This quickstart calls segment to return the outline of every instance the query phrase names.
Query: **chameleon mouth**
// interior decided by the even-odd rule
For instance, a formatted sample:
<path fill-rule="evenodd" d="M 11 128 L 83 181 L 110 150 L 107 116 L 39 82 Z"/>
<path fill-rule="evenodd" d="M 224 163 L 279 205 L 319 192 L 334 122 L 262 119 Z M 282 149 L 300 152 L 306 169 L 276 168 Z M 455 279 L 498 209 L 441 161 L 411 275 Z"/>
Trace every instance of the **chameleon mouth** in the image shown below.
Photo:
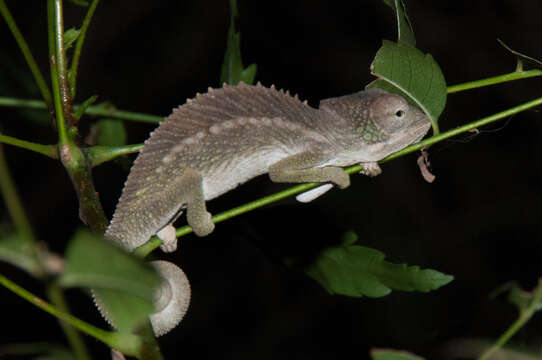
<path fill-rule="evenodd" d="M 411 143 L 417 143 L 421 141 L 425 136 L 431 127 L 431 123 L 429 122 L 423 122 L 418 126 L 413 129 L 413 133 L 417 135 L 416 139 Z"/>

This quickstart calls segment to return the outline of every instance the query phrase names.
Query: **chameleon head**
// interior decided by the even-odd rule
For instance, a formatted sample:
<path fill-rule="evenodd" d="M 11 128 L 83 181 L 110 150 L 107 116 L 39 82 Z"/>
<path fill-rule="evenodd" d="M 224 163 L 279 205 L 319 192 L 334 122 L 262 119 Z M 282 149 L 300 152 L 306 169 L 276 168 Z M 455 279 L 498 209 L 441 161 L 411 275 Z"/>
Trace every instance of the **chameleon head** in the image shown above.
<path fill-rule="evenodd" d="M 347 147 L 352 158 L 357 157 L 359 161 L 377 161 L 413 143 L 420 141 L 432 125 L 429 118 L 417 108 L 411 105 L 401 96 L 378 89 L 370 89 L 350 95 L 325 100 L 321 102 L 320 108 L 339 116 L 345 124 L 347 131 L 353 134 L 343 146 Z"/>

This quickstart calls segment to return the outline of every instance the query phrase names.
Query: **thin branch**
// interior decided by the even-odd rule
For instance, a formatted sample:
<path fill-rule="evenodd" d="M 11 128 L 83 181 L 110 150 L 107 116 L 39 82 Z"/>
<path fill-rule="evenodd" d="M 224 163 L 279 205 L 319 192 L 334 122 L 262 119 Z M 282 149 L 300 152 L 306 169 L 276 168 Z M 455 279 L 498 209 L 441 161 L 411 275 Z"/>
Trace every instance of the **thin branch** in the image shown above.
<path fill-rule="evenodd" d="M 103 330 L 85 322 L 71 315 L 60 310 L 54 306 L 11 281 L 0 273 L 0 284 L 34 305 L 48 313 L 70 324 L 85 333 L 101 341 L 110 347 L 117 349 L 125 354 L 134 356 L 138 354 L 142 346 L 142 338 L 131 334 L 120 334 L 116 332 L 111 332 Z"/>
<path fill-rule="evenodd" d="M 15 184 L 10 174 L 4 154 L 3 146 L 0 143 L 0 192 L 2 195 L 8 211 L 15 226 L 17 233 L 24 242 L 34 245 L 36 244 L 36 240 L 25 212 Z M 35 249 L 35 245 L 31 247 Z"/>
<path fill-rule="evenodd" d="M 537 106 L 542 105 L 542 97 L 512 108 L 481 119 L 429 138 L 416 144 L 410 146 L 385 158 L 378 162 L 381 164 L 422 149 L 436 143 L 471 130 L 510 116 L 532 108 Z M 321 185 L 321 183 L 307 183 L 294 186 L 279 192 L 245 204 L 218 214 L 212 217 L 213 222 L 218 223 L 264 206 L 277 201 L 309 190 L 317 186 Z M 139 257 L 144 257 L 161 245 L 162 241 L 158 237 L 153 237 L 146 243 L 137 248 L 135 252 Z M 178 228 L 176 232 L 178 238 L 192 232 L 192 228 L 188 225 Z M 364 168 L 358 164 L 344 170 L 349 174 L 358 173 Z"/>
<path fill-rule="evenodd" d="M 518 317 L 510 326 L 496 341 L 493 345 L 481 354 L 478 360 L 488 360 L 518 332 L 532 317 L 539 309 L 542 298 L 542 284 L 539 279 L 539 283 L 534 292 L 534 294 L 527 308 L 521 309 Z"/>
<path fill-rule="evenodd" d="M 132 144 L 134 145 L 118 146 L 94 146 L 86 149 L 87 155 L 92 167 L 94 167 L 120 156 L 139 152 L 143 146 L 143 144 Z"/>
<path fill-rule="evenodd" d="M 90 115 L 107 117 L 132 121 L 156 124 L 163 120 L 163 116 L 152 115 L 148 114 L 127 111 L 117 110 L 113 107 L 109 108 L 98 105 L 96 106 L 90 106 L 86 109 L 85 114 Z M 47 109 L 47 107 L 43 101 L 30 99 L 22 99 L 6 97 L 0 97 L 0 106 L 9 107 L 15 107 L 39 109 Z M 74 105 L 73 108 L 76 112 L 80 108 L 80 105 Z"/>
<path fill-rule="evenodd" d="M 96 8 L 100 0 L 94 0 L 91 4 L 84 19 L 76 42 L 72 62 L 71 67 L 69 73 L 70 82 L 71 86 L 71 94 L 72 100 L 76 95 L 76 81 L 79 62 L 80 57 L 86 33 Z"/>
<path fill-rule="evenodd" d="M 7 7 L 4 0 L 0 0 L 0 13 L 3 17 L 12 33 L 33 75 L 39 89 L 46 104 L 46 108 L 51 109 L 53 108 L 52 96 L 43 76 L 40 71 L 34 58 L 26 42 Z"/>
<path fill-rule="evenodd" d="M 57 0 L 53 1 L 49 0 L 49 5 L 54 12 L 53 28 L 48 30 L 54 30 L 54 61 L 51 65 L 56 67 L 56 76 L 57 82 L 53 88 L 53 92 L 55 97 L 55 106 L 57 113 L 57 123 L 59 131 L 59 146 L 67 144 L 67 135 L 62 136 L 61 134 L 74 125 L 72 110 L 72 104 L 71 95 L 67 73 L 67 60 L 64 47 L 64 31 L 63 8 L 63 0 Z"/>
<path fill-rule="evenodd" d="M 497 84 L 511 81 L 533 77 L 542 76 L 542 70 L 534 69 L 535 70 L 523 71 L 518 71 L 506 74 L 488 78 L 470 82 L 469 82 L 447 87 L 447 93 L 452 93 L 483 87 Z"/>
<path fill-rule="evenodd" d="M 8 144 L 22 148 L 39 153 L 53 159 L 58 159 L 58 149 L 56 145 L 45 145 L 31 142 L 4 135 L 0 133 L 0 143 Z"/>

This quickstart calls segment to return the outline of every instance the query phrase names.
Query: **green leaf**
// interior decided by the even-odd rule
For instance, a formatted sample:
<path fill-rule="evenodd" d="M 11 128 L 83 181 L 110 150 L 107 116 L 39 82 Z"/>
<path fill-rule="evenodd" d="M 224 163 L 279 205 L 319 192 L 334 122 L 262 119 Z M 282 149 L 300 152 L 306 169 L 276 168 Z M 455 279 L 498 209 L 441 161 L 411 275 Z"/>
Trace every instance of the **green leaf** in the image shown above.
<path fill-rule="evenodd" d="M 330 294 L 337 294 L 358 297 L 364 296 L 373 297 L 381 297 L 389 294 L 392 290 L 428 292 L 437 289 L 453 280 L 453 276 L 447 275 L 431 269 L 420 270 L 419 266 L 408 266 L 404 264 L 395 264 L 384 261 L 385 255 L 379 251 L 370 248 L 352 244 L 352 233 L 348 233 L 348 239 L 340 245 L 328 248 L 322 251 L 311 265 L 305 269 L 307 274 L 322 285 Z"/>
<path fill-rule="evenodd" d="M 67 248 L 65 270 L 59 279 L 61 285 L 67 287 L 80 286 L 84 287 L 117 289 L 132 294 L 137 294 L 144 298 L 152 298 L 153 289 L 160 284 L 160 277 L 148 263 L 128 253 L 112 243 L 92 234 L 86 230 L 78 230 L 74 236 Z"/>
<path fill-rule="evenodd" d="M 103 146 L 122 146 L 126 144 L 126 132 L 124 124 L 121 120 L 109 118 L 104 118 L 95 123 L 93 129 L 96 133 L 96 144 Z"/>
<path fill-rule="evenodd" d="M 77 39 L 81 31 L 75 28 L 71 28 L 67 30 L 66 30 L 64 34 L 64 47 L 66 51 L 70 48 Z"/>
<path fill-rule="evenodd" d="M 241 36 L 240 33 L 235 31 L 238 17 L 237 2 L 236 0 L 230 0 L 230 10 L 231 14 L 230 19 L 230 25 L 228 33 L 227 45 L 222 66 L 221 77 L 221 83 L 226 83 L 231 85 L 235 85 L 242 81 L 250 85 L 253 84 L 257 68 L 256 64 L 252 64 L 245 68 L 243 66 L 241 54 L 240 43 Z"/>
<path fill-rule="evenodd" d="M 82 103 L 74 114 L 73 116 L 75 120 L 79 120 L 85 112 L 90 105 L 91 105 L 97 100 L 98 96 L 94 95 L 89 98 Z M 71 77 L 71 71 L 68 75 L 71 84 L 72 82 L 73 84 L 73 80 Z"/>
<path fill-rule="evenodd" d="M 35 276 L 39 276 L 41 273 L 41 268 L 39 263 L 33 250 L 33 244 L 25 241 L 14 232 L 10 232 L 3 226 L 0 230 L 0 260 L 7 262 L 22 269 Z"/>
<path fill-rule="evenodd" d="M 58 280 L 61 285 L 67 287 L 80 287 L 93 288 L 98 298 L 119 331 L 126 332 L 132 332 L 134 328 L 142 324 L 154 310 L 152 302 L 154 290 L 161 284 L 161 278 L 149 264 L 117 247 L 110 242 L 96 236 L 85 230 L 80 230 L 74 236 L 67 249 L 65 270 Z"/>
<path fill-rule="evenodd" d="M 371 67 L 372 74 L 380 78 L 367 86 L 369 88 L 377 87 L 391 92 L 398 93 L 420 108 L 428 115 L 432 122 L 434 135 L 439 133 L 437 120 L 444 109 L 446 102 L 446 85 L 444 77 L 439 67 L 430 54 L 424 54 L 419 50 L 411 46 L 400 43 L 396 43 L 384 40 L 382 46 L 377 53 Z"/>
<path fill-rule="evenodd" d="M 101 288 L 99 289 L 93 289 L 96 303 L 100 308 L 107 312 L 108 321 L 120 332 L 125 333 L 131 333 L 136 329 L 148 321 L 148 316 L 155 311 L 153 304 L 149 300 L 139 296 L 121 291 L 112 289 Z"/>
<path fill-rule="evenodd" d="M 408 352 L 388 349 L 371 349 L 371 359 L 374 360 L 424 360 L 424 358 L 418 356 Z"/>
<path fill-rule="evenodd" d="M 393 9 L 396 15 L 397 20 L 398 32 L 398 42 L 413 46 L 413 48 L 416 44 L 415 36 L 411 22 L 407 14 L 405 2 L 402 0 L 383 0 L 387 5 Z"/>
<path fill-rule="evenodd" d="M 507 298 L 509 302 L 515 305 L 520 313 L 527 311 L 531 311 L 536 312 L 542 310 L 542 277 L 537 286 L 533 290 L 529 291 L 523 290 L 516 282 L 508 282 L 499 287 L 492 292 L 491 297 L 495 297 L 503 293 L 507 293 Z"/>

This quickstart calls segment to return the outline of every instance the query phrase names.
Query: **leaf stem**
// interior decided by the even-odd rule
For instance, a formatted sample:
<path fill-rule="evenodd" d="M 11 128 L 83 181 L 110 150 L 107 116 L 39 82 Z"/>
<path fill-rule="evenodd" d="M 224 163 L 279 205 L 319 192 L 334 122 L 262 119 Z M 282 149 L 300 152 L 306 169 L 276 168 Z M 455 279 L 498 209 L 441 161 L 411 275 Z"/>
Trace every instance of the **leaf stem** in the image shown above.
<path fill-rule="evenodd" d="M 47 85 L 43 76 L 40 71 L 27 43 L 26 42 L 17 25 L 6 5 L 4 0 L 0 0 L 0 13 L 6 22 L 20 49 L 27 63 L 45 102 L 47 108 L 52 109 L 53 105 L 51 93 Z"/>
<path fill-rule="evenodd" d="M 31 142 L 4 135 L 0 133 L 0 143 L 4 143 L 22 148 L 39 153 L 53 159 L 58 159 L 58 149 L 56 145 L 45 145 Z"/>
<path fill-rule="evenodd" d="M 49 22 L 49 39 L 54 42 L 49 44 L 51 60 L 51 74 L 54 79 L 53 88 L 57 124 L 59 133 L 59 146 L 63 146 L 69 142 L 67 129 L 73 125 L 72 104 L 66 68 L 66 59 L 64 45 L 63 0 L 48 0 Z"/>
<path fill-rule="evenodd" d="M 447 93 L 451 94 L 452 93 L 488 86 L 489 86 L 505 82 L 539 76 L 542 76 L 542 70 L 536 69 L 526 71 L 517 71 L 510 73 L 484 79 L 473 81 L 447 87 Z"/>
<path fill-rule="evenodd" d="M 85 333 L 101 341 L 107 345 L 120 351 L 128 355 L 137 355 L 142 345 L 142 341 L 140 337 L 130 334 L 120 334 L 115 332 L 111 332 L 103 330 L 85 322 L 67 313 L 61 311 L 47 302 L 11 281 L 0 273 L 0 284 L 7 288 L 19 296 L 41 309 L 54 316 L 70 324 Z"/>
<path fill-rule="evenodd" d="M 4 154 L 3 146 L 0 143 L 0 192 L 2 195 L 8 211 L 15 226 L 18 235 L 20 236 L 21 240 L 32 245 L 32 249 L 35 249 L 36 240 L 29 221 L 26 215 L 15 184 L 10 174 Z"/>
<path fill-rule="evenodd" d="M 120 156 L 139 152 L 143 146 L 143 144 L 132 144 L 134 145 L 116 146 L 95 146 L 91 147 L 86 150 L 88 158 L 90 162 L 92 167 L 96 166 Z"/>
<path fill-rule="evenodd" d="M 100 0 L 94 0 L 89 7 L 86 15 L 83 21 L 75 46 L 71 67 L 69 72 L 69 76 L 71 88 L 71 94 L 72 100 L 76 95 L 76 81 L 79 62 L 80 57 L 86 33 L 96 8 Z"/>
<path fill-rule="evenodd" d="M 537 106 L 542 105 L 542 97 L 536 99 L 506 110 L 478 120 L 451 130 L 444 132 L 408 147 L 387 157 L 379 162 L 381 164 L 422 149 L 430 145 L 460 134 L 532 108 Z M 223 212 L 212 217 L 213 222 L 217 223 L 256 209 L 269 204 L 280 200 L 306 191 L 320 185 L 320 183 L 306 183 L 291 187 L 285 190 L 256 200 Z M 147 255 L 161 244 L 161 240 L 156 237 L 152 237 L 149 241 L 136 249 L 135 253 L 139 256 L 143 257 Z M 187 225 L 177 229 L 176 233 L 178 238 L 192 232 L 192 228 Z M 349 174 L 358 173 L 364 168 L 360 165 L 355 165 L 344 169 Z"/>
<path fill-rule="evenodd" d="M 76 360 L 91 360 L 91 358 L 84 342 L 82 338 L 70 322 L 63 320 L 59 321 L 59 322 L 74 352 Z M 56 283 L 50 283 L 47 287 L 47 291 L 48 297 L 53 304 L 54 304 L 65 313 L 69 313 L 69 308 L 61 288 Z"/>
<path fill-rule="evenodd" d="M 494 353 L 496 352 L 529 321 L 536 311 L 539 310 L 541 299 L 542 301 L 542 287 L 539 280 L 539 285 L 536 287 L 534 295 L 530 301 L 530 303 L 528 307 L 524 309 L 520 310 L 519 316 L 511 325 L 497 340 L 493 345 L 481 354 L 478 358 L 478 360 L 489 360 Z"/>
<path fill-rule="evenodd" d="M 85 110 L 85 114 L 90 115 L 107 117 L 139 122 L 156 124 L 164 119 L 164 117 L 155 115 L 134 112 L 118 110 L 114 108 L 106 108 L 103 106 L 98 105 L 96 106 L 90 106 Z M 46 105 L 43 101 L 31 99 L 21 99 L 6 97 L 0 97 L 0 106 L 11 107 L 31 108 L 36 109 L 47 109 Z M 76 111 L 80 109 L 81 105 L 74 105 L 73 108 Z"/>

